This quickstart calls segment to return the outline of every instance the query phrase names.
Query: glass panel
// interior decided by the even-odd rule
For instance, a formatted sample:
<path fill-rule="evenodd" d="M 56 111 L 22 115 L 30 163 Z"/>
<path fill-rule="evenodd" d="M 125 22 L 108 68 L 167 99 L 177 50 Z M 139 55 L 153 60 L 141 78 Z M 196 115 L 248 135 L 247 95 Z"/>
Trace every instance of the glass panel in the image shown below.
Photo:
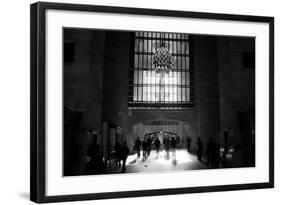
<path fill-rule="evenodd" d="M 178 60 L 177 56 L 173 56 L 174 60 L 174 65 L 173 69 L 175 70 L 178 69 L 178 62 L 177 64 Z"/>
<path fill-rule="evenodd" d="M 147 89 L 147 101 L 150 102 L 151 100 L 151 86 L 148 86 Z"/>
<path fill-rule="evenodd" d="M 138 82 L 138 71 L 134 71 L 134 84 L 137 84 Z"/>
<path fill-rule="evenodd" d="M 189 54 L 189 42 L 185 42 L 185 49 L 184 53 L 187 54 Z"/>
<path fill-rule="evenodd" d="M 146 57 L 148 57 L 147 62 L 148 63 L 147 66 L 148 69 L 152 69 L 152 64 L 151 60 L 152 56 L 150 55 L 148 56 Z"/>
<path fill-rule="evenodd" d="M 143 52 L 144 50 L 144 41 L 145 40 L 141 39 L 139 41 L 139 52 Z"/>
<path fill-rule="evenodd" d="M 138 48 L 139 44 L 139 39 L 135 39 L 135 46 L 134 44 L 135 48 L 135 52 L 138 52 L 139 50 L 139 46 Z"/>
<path fill-rule="evenodd" d="M 181 96 L 182 92 L 181 94 L 181 88 L 179 87 L 177 87 L 177 93 L 178 91 L 177 96 L 177 101 L 181 101 Z"/>
<path fill-rule="evenodd" d="M 143 84 L 148 84 L 148 72 L 146 71 L 142 71 L 143 77 Z"/>
<path fill-rule="evenodd" d="M 143 101 L 142 91 L 142 87 L 138 87 L 138 101 Z"/>
<path fill-rule="evenodd" d="M 182 67 L 182 57 L 178 57 L 178 69 L 180 69 L 181 71 Z"/>
<path fill-rule="evenodd" d="M 185 57 L 181 57 L 181 63 L 182 61 L 181 69 L 186 69 L 186 64 Z"/>
<path fill-rule="evenodd" d="M 143 71 L 138 71 L 138 84 L 141 84 L 139 85 L 143 84 L 143 79 L 142 81 L 143 77 Z"/>
<path fill-rule="evenodd" d="M 156 101 L 156 97 L 155 96 L 156 92 L 156 88 L 157 87 L 153 86 L 151 88 L 151 101 Z"/>
<path fill-rule="evenodd" d="M 143 56 L 142 55 L 138 55 L 138 68 L 141 69 L 143 68 Z"/>
<path fill-rule="evenodd" d="M 147 87 L 143 87 L 143 101 L 147 101 Z"/>
<path fill-rule="evenodd" d="M 134 68 L 138 68 L 138 55 L 135 54 L 134 57 Z"/>
<path fill-rule="evenodd" d="M 187 88 L 186 91 L 186 101 L 190 101 L 190 88 Z"/>
<path fill-rule="evenodd" d="M 177 102 L 177 94 L 176 87 L 173 87 L 172 90 L 172 94 L 171 101 L 175 102 L 176 100 Z"/>
<path fill-rule="evenodd" d="M 147 55 L 144 55 L 143 58 L 143 68 L 147 68 L 148 67 L 147 62 Z"/>
<path fill-rule="evenodd" d="M 137 101 L 137 87 L 134 87 L 134 92 L 133 101 Z"/>
<path fill-rule="evenodd" d="M 186 84 L 186 85 L 190 85 L 190 74 L 191 73 L 187 72 L 185 74 L 186 78 L 185 76 Z"/>
<path fill-rule="evenodd" d="M 189 57 L 185 57 L 185 61 L 186 69 L 190 69 L 190 62 L 189 59 L 190 61 Z"/>
<path fill-rule="evenodd" d="M 181 77 L 182 77 L 181 82 L 182 85 L 185 85 L 186 83 L 186 73 L 184 72 L 182 72 Z"/>
<path fill-rule="evenodd" d="M 185 102 L 185 95 L 186 97 L 185 90 L 186 88 L 185 87 L 181 87 L 181 102 Z"/>

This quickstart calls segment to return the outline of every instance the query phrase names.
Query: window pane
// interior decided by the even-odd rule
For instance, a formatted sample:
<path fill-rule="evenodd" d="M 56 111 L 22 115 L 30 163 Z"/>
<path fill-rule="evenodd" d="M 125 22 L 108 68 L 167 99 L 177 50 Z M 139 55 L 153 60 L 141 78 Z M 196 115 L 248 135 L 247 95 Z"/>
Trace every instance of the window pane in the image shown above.
<path fill-rule="evenodd" d="M 177 87 L 177 93 L 178 91 L 177 96 L 177 101 L 179 101 L 180 103 L 181 99 L 181 94 L 182 96 L 181 88 L 179 87 Z"/>
<path fill-rule="evenodd" d="M 181 83 L 182 85 L 186 85 L 186 73 L 184 72 L 182 72 L 181 77 Z"/>
<path fill-rule="evenodd" d="M 138 55 L 135 54 L 134 57 L 134 68 L 138 68 Z"/>
<path fill-rule="evenodd" d="M 181 87 L 181 94 L 182 98 L 181 96 L 181 102 L 185 102 L 186 100 L 185 101 L 186 95 L 186 87 Z"/>
<path fill-rule="evenodd" d="M 186 42 L 185 45 L 185 49 L 184 53 L 187 54 L 189 54 L 189 42 Z"/>
<path fill-rule="evenodd" d="M 189 57 L 185 57 L 184 59 L 185 63 L 185 69 L 187 69 L 187 71 L 190 67 Z"/>
<path fill-rule="evenodd" d="M 143 97 L 142 95 L 143 91 L 142 93 L 142 87 L 138 87 L 138 101 L 143 101 Z"/>
<path fill-rule="evenodd" d="M 187 72 L 185 74 L 185 83 L 186 85 L 190 85 L 190 74 L 191 73 Z"/>
<path fill-rule="evenodd" d="M 134 71 L 134 84 L 137 84 L 138 82 L 138 71 Z"/>
<path fill-rule="evenodd" d="M 186 101 L 190 101 L 190 88 L 187 88 L 186 91 Z"/>
<path fill-rule="evenodd" d="M 136 101 L 137 101 L 137 87 L 134 87 L 134 95 L 133 100 Z"/>

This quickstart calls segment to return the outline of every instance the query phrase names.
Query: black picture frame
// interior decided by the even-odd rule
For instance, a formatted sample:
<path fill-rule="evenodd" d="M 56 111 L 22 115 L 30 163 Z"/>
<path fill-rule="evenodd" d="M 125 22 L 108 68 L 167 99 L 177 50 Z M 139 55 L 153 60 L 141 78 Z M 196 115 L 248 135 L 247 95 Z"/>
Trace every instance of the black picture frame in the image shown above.
<path fill-rule="evenodd" d="M 115 7 L 90 5 L 55 3 L 39 2 L 31 5 L 30 10 L 30 60 L 31 64 L 30 71 L 31 78 L 30 85 L 30 119 L 31 117 L 30 126 L 30 199 L 35 202 L 39 203 L 68 201 L 85 200 L 91 200 L 117 198 L 161 195 L 180 194 L 204 192 L 224 191 L 266 188 L 274 188 L 274 17 L 223 14 L 166 10 L 162 10 L 135 8 Z M 261 183 L 235 184 L 186 188 L 178 188 L 151 190 L 99 193 L 80 194 L 70 195 L 46 196 L 46 167 L 45 163 L 46 129 L 45 125 L 46 107 L 46 83 L 45 76 L 46 72 L 45 67 L 46 62 L 45 55 L 45 41 L 46 33 L 45 29 L 46 23 L 46 9 L 74 11 L 117 13 L 139 15 L 147 15 L 167 17 L 175 17 L 201 19 L 206 19 L 255 22 L 261 22 L 269 24 L 269 166 L 269 181 Z"/>

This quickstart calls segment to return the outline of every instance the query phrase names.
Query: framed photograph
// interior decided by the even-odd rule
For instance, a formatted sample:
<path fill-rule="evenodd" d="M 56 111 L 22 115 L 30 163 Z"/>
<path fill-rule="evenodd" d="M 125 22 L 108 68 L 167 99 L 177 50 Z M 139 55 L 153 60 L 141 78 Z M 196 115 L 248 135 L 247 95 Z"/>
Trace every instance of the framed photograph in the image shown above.
<path fill-rule="evenodd" d="M 31 178 L 31 200 L 36 203 L 161 195 L 266 188 L 274 188 L 274 17 L 240 15 L 164 10 L 39 2 L 31 5 Z"/>

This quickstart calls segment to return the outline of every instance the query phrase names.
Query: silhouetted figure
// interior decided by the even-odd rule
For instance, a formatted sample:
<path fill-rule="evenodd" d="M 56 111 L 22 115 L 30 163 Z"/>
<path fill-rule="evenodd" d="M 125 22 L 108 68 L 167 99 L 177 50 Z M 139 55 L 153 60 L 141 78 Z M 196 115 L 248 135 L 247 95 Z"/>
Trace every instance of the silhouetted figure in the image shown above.
<path fill-rule="evenodd" d="M 203 144 L 200 138 L 198 138 L 197 141 L 197 157 L 200 162 L 201 162 L 202 158 L 203 148 Z"/>
<path fill-rule="evenodd" d="M 207 158 L 207 165 L 209 166 L 211 164 L 212 158 L 214 154 L 215 150 L 215 145 L 212 139 L 213 138 L 209 138 L 209 140 L 207 144 L 206 152 Z"/>
<path fill-rule="evenodd" d="M 100 152 L 100 146 L 98 145 L 96 141 L 94 143 L 89 146 L 87 151 L 87 155 L 90 159 L 86 165 L 85 174 L 100 174 L 105 172 L 105 163 L 104 163 L 102 154 Z"/>
<path fill-rule="evenodd" d="M 121 147 L 120 151 L 121 150 L 120 154 L 122 162 L 122 173 L 126 172 L 126 161 L 129 153 L 129 149 L 127 145 L 126 140 Z"/>
<path fill-rule="evenodd" d="M 169 158 L 170 145 L 170 141 L 168 137 L 165 137 L 164 140 L 164 148 L 166 152 L 166 157 Z"/>
<path fill-rule="evenodd" d="M 141 142 L 138 136 L 137 138 L 134 145 L 135 145 L 135 149 L 137 153 L 137 157 L 140 158 L 140 152 L 141 146 Z"/>
<path fill-rule="evenodd" d="M 157 157 L 157 159 L 159 155 L 159 151 L 160 149 L 161 143 L 158 137 L 155 139 L 154 145 L 156 150 Z"/>
<path fill-rule="evenodd" d="M 213 153 L 211 159 L 212 167 L 215 168 L 219 168 L 220 160 L 221 162 L 220 149 L 220 145 L 216 143 L 214 143 Z"/>
<path fill-rule="evenodd" d="M 177 142 L 176 137 L 172 137 L 171 140 L 170 145 L 171 143 L 171 149 L 173 158 L 175 158 L 176 154 L 176 146 Z"/>
<path fill-rule="evenodd" d="M 181 141 L 181 138 L 179 136 L 175 136 L 176 141 L 176 145 L 179 145 Z"/>
<path fill-rule="evenodd" d="M 121 145 L 118 141 L 115 145 L 114 150 L 115 148 L 115 167 L 121 167 Z"/>
<path fill-rule="evenodd" d="M 152 141 L 150 137 L 148 137 L 147 140 L 147 156 L 150 156 L 150 154 L 152 146 Z"/>
<path fill-rule="evenodd" d="M 192 141 L 190 136 L 188 136 L 187 139 L 187 151 L 190 152 L 191 141 Z"/>
<path fill-rule="evenodd" d="M 147 142 L 145 137 L 142 143 L 143 155 L 143 160 L 145 160 L 147 156 Z"/>

